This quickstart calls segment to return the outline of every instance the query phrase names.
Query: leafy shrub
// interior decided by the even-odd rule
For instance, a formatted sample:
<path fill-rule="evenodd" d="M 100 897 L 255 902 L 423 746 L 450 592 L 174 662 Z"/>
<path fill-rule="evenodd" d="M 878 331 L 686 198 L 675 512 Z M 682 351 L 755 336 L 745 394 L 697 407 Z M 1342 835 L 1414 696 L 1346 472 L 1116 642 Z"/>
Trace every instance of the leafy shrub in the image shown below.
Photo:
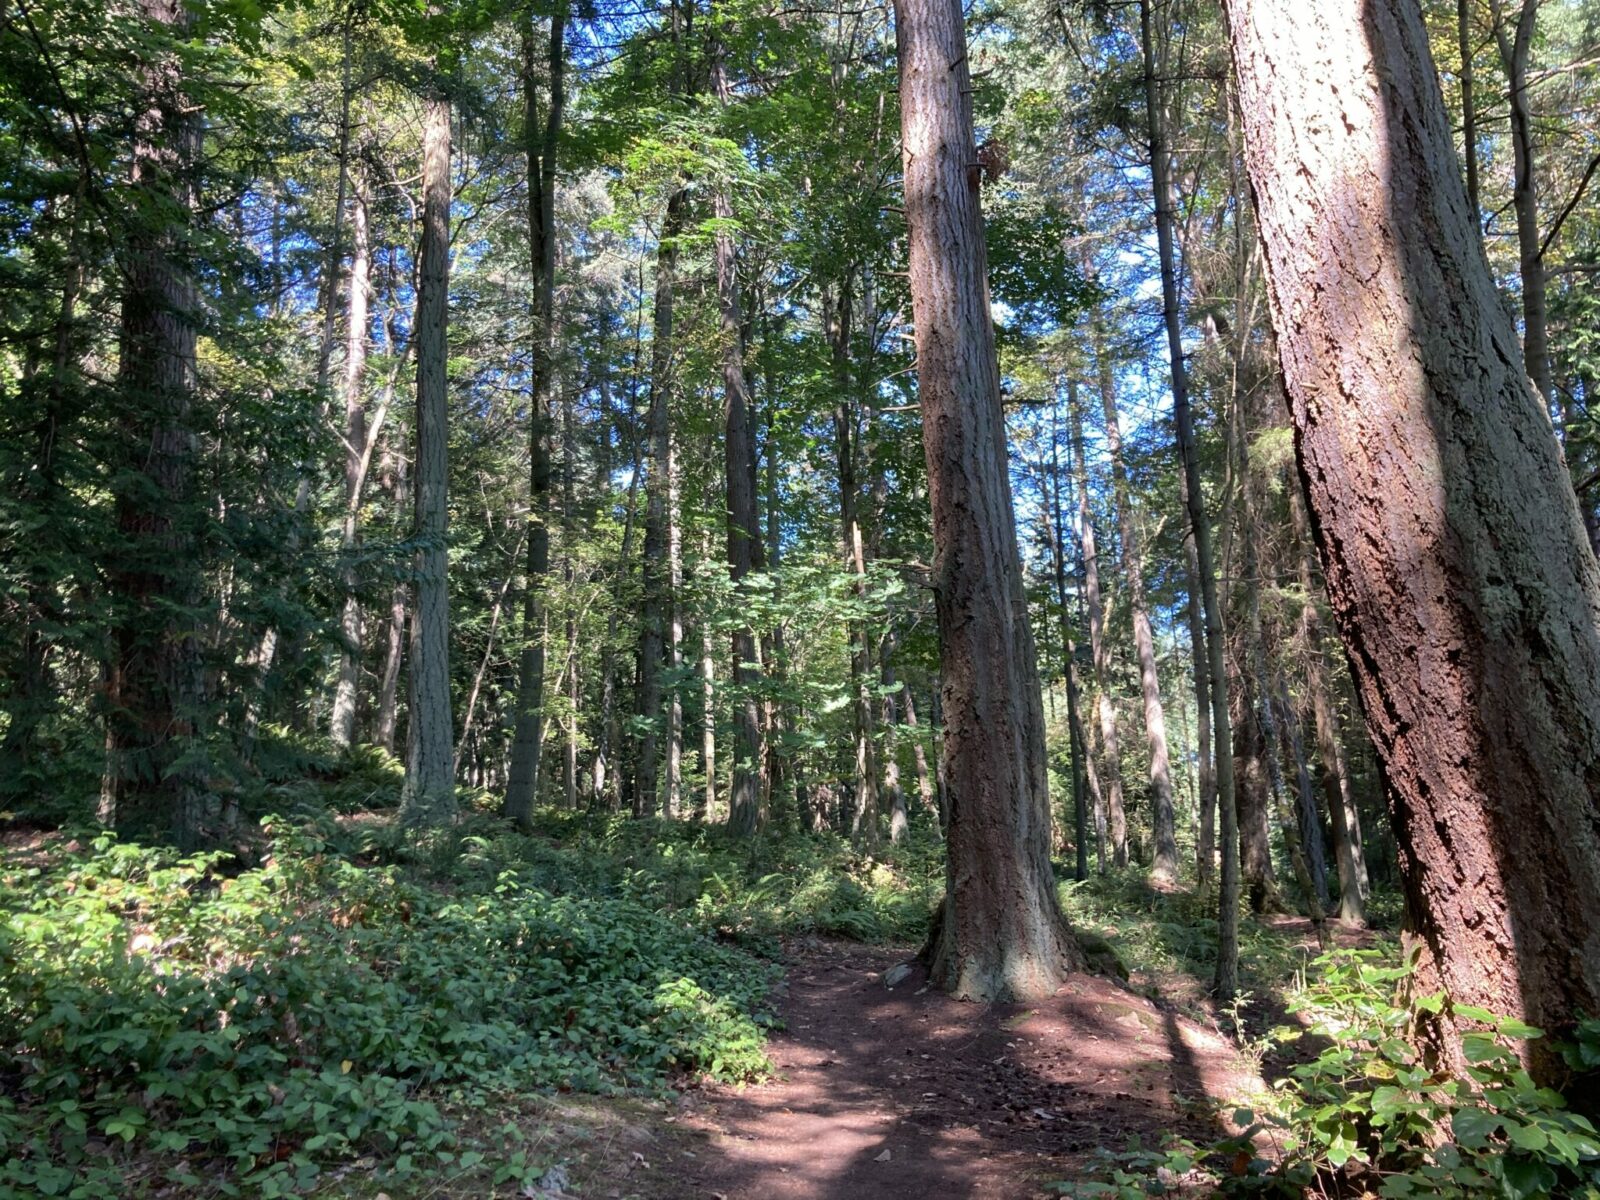
<path fill-rule="evenodd" d="M 41 861 L 11 861 L 0 872 L 0 1161 L 0 1195 L 101 1195 L 118 1146 L 168 1158 L 170 1181 L 184 1184 L 201 1164 L 229 1189 L 270 1196 L 308 1187 L 328 1160 L 376 1149 L 403 1172 L 421 1156 L 454 1154 L 457 1138 L 444 1112 L 508 1090 L 656 1087 L 682 1071 L 742 1080 L 764 1072 L 762 1003 L 771 969 L 676 920 L 624 899 L 555 896 L 504 870 L 485 886 L 446 892 L 405 880 L 396 868 L 362 868 L 332 853 L 315 833 L 269 827 L 272 848 L 262 867 L 228 879 L 219 853 L 184 857 L 100 838 L 88 849 L 54 850 Z"/>
<path fill-rule="evenodd" d="M 1296 1066 L 1274 1085 L 1278 1104 L 1264 1114 L 1241 1108 L 1232 1115 L 1244 1132 L 1203 1148 L 1176 1138 L 1157 1152 L 1136 1148 L 1115 1157 L 1096 1180 L 1058 1185 L 1067 1195 L 1124 1199 L 1173 1193 L 1198 1184 L 1225 1195 L 1361 1195 L 1518 1200 L 1550 1196 L 1600 1200 L 1600 1136 L 1585 1117 L 1570 1110 L 1560 1092 L 1537 1086 L 1523 1067 L 1516 1046 L 1544 1035 L 1530 1025 L 1434 995 L 1414 999 L 1412 1009 L 1395 1002 L 1396 987 L 1410 972 L 1381 951 L 1338 951 L 1317 960 L 1318 976 L 1288 1004 L 1305 1028 L 1274 1031 L 1282 1043 L 1309 1036 L 1323 1043 L 1315 1057 Z M 1425 1065 L 1408 1037 L 1417 1011 L 1449 1015 L 1481 1026 L 1462 1037 L 1468 1078 L 1454 1079 Z M 1600 1064 L 1600 1022 L 1585 1022 L 1576 1045 L 1564 1048 L 1569 1064 L 1586 1071 Z M 1256 1140 L 1265 1135 L 1276 1147 L 1270 1158 L 1257 1156 Z"/>
<path fill-rule="evenodd" d="M 1314 1060 L 1296 1067 L 1280 1087 L 1286 1101 L 1284 1115 L 1273 1123 L 1286 1133 L 1284 1173 L 1293 1179 L 1364 1166 L 1382 1178 L 1377 1190 L 1384 1197 L 1441 1197 L 1500 1196 L 1512 1200 L 1541 1196 L 1600 1197 L 1600 1137 L 1586 1118 L 1569 1110 L 1560 1092 L 1537 1086 L 1524 1068 L 1516 1044 L 1543 1037 L 1543 1032 L 1523 1022 L 1433 995 L 1413 999 L 1414 1009 L 1480 1025 L 1461 1041 L 1468 1079 L 1451 1079 L 1430 1069 L 1406 1035 L 1415 1014 L 1394 1001 L 1395 986 L 1410 972 L 1373 951 L 1345 951 L 1319 959 L 1322 975 L 1290 1002 L 1289 1011 L 1304 1016 L 1309 1033 L 1328 1042 Z"/>

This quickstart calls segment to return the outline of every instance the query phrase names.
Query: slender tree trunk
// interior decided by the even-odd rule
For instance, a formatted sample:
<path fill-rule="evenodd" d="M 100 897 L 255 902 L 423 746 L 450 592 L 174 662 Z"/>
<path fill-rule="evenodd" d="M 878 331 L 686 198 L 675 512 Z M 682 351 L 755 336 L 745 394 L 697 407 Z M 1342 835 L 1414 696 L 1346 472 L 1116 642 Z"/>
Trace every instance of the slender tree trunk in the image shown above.
<path fill-rule="evenodd" d="M 1179 308 L 1180 302 L 1174 239 L 1175 203 L 1171 156 L 1166 134 L 1167 115 L 1162 95 L 1162 81 L 1167 65 L 1165 51 L 1158 56 L 1151 20 L 1152 0 L 1140 0 L 1141 31 L 1152 187 L 1162 285 L 1164 325 L 1167 333 L 1171 386 L 1175 401 L 1189 407 Z M 1134 611 L 1136 642 L 1139 648 L 1147 730 L 1152 756 L 1153 825 L 1155 849 L 1152 877 L 1163 882 L 1176 879 L 1178 868 L 1173 794 L 1153 646 L 1146 647 L 1151 640 L 1141 581 L 1135 594 L 1139 603 Z M 1129 577 L 1135 577 L 1137 562 L 1129 561 Z M 1119 500 L 1126 488 L 1119 478 Z"/>
<path fill-rule="evenodd" d="M 1315 597 L 1322 591 L 1312 563 L 1316 552 L 1298 480 L 1293 480 L 1287 489 L 1297 545 L 1299 579 L 1303 600 L 1301 632 L 1305 655 L 1307 683 L 1322 770 L 1322 782 L 1334 837 L 1340 893 L 1339 920 L 1347 926 L 1358 927 L 1365 925 L 1365 904 L 1370 891 L 1359 814 L 1351 788 L 1330 689 L 1326 661 L 1328 650 Z"/>
<path fill-rule="evenodd" d="M 670 408 L 673 358 L 672 330 L 678 244 L 687 215 L 687 194 L 679 188 L 669 198 L 658 244 L 651 357 L 650 399 L 647 419 L 651 458 L 647 480 L 644 546 L 645 607 L 642 616 L 639 655 L 638 714 L 644 726 L 638 745 L 634 805 L 636 815 L 652 815 L 659 810 L 660 738 L 663 725 L 662 671 L 669 623 L 673 607 L 668 551 L 671 479 L 674 469 Z"/>
<path fill-rule="evenodd" d="M 832 351 L 833 379 L 836 392 L 833 414 L 844 556 L 852 577 L 852 592 L 858 612 L 850 622 L 852 708 L 855 758 L 855 812 L 852 834 L 870 846 L 877 844 L 879 807 L 876 738 L 870 694 L 870 650 L 864 616 L 858 611 L 864 606 L 866 554 L 860 520 L 855 436 L 855 409 L 849 357 L 853 310 L 848 279 L 824 296 L 825 318 Z"/>
<path fill-rule="evenodd" d="M 451 111 L 449 101 L 432 95 L 424 101 L 424 209 L 414 337 L 417 345 L 417 410 L 415 498 L 416 576 L 410 664 L 411 698 L 408 728 L 408 763 L 400 816 L 402 825 L 438 827 L 452 822 L 456 814 L 449 665 L 449 614 L 447 533 L 448 303 L 451 182 Z"/>
<path fill-rule="evenodd" d="M 919 798 L 924 808 L 933 816 L 935 829 L 941 829 L 934 787 L 921 735 L 912 691 L 908 683 L 901 682 L 901 711 L 904 723 L 910 734 Z"/>
<path fill-rule="evenodd" d="M 393 753 L 396 739 L 399 683 L 404 652 L 407 616 L 408 587 L 402 582 L 396 582 L 392 589 L 384 658 L 372 740 L 386 751 Z M 403 455 L 397 457 L 393 498 L 396 507 L 403 511 L 410 501 L 406 459 Z"/>
<path fill-rule="evenodd" d="M 1213 753 L 1211 694 L 1212 687 L 1201 586 L 1199 558 L 1192 533 L 1185 540 L 1185 583 L 1196 711 L 1198 832 L 1196 853 L 1197 885 L 1201 891 L 1207 890 L 1212 882 L 1216 861 L 1217 786 Z M 1187 475 L 1182 478 L 1181 497 L 1187 511 L 1188 503 Z"/>
<path fill-rule="evenodd" d="M 899 723 L 896 711 L 895 695 L 898 690 L 893 658 L 896 639 L 892 629 L 885 634 L 879 653 L 879 675 L 883 737 L 882 757 L 883 775 L 882 795 L 887 796 L 890 818 L 890 840 L 894 845 L 902 842 L 908 833 L 908 817 L 904 792 L 901 783 L 896 731 Z"/>
<path fill-rule="evenodd" d="M 186 237 L 197 205 L 202 131 L 201 112 L 185 94 L 181 61 L 164 47 L 141 67 L 140 110 L 134 116 L 132 183 L 143 199 L 130 237 L 121 314 L 118 378 L 121 442 L 131 456 L 113 488 L 120 545 L 109 577 L 118 612 L 106 685 L 106 763 L 99 817 L 122 833 L 167 836 L 184 846 L 195 846 L 218 831 L 206 828 L 214 807 L 197 743 L 206 700 L 198 608 L 203 602 L 203 579 L 196 562 L 198 506 L 190 493 L 198 440 L 191 423 L 196 366 L 196 292 L 184 262 Z M 177 0 L 140 0 L 143 18 L 173 39 L 184 37 L 190 18 Z"/>
<path fill-rule="evenodd" d="M 978 1000 L 1033 999 L 1053 994 L 1068 970 L 1081 966 L 1081 953 L 1057 903 L 1049 860 L 1050 816 L 1042 708 L 1008 479 L 1006 438 L 991 314 L 962 8 L 958 0 L 897 0 L 895 8 L 909 261 L 920 397 L 935 541 L 934 581 L 945 708 L 945 773 L 948 787 L 947 890 L 926 950 L 933 981 L 954 995 Z"/>
<path fill-rule="evenodd" d="M 1457 0 L 1457 31 L 1459 55 L 1459 81 L 1463 118 L 1463 153 L 1468 201 L 1475 225 L 1479 219 L 1480 205 L 1476 108 L 1474 88 L 1474 67 L 1475 47 L 1471 16 L 1475 0 Z"/>
<path fill-rule="evenodd" d="M 1513 206 L 1516 216 L 1523 323 L 1523 352 L 1527 371 L 1541 398 L 1548 406 L 1552 400 L 1547 325 L 1546 281 L 1541 244 L 1537 180 L 1528 77 L 1529 56 L 1540 0 L 1524 0 L 1512 36 L 1508 36 L 1500 0 L 1489 0 L 1495 33 L 1508 84 L 1511 137 L 1514 161 Z"/>
<path fill-rule="evenodd" d="M 1514 331 L 1500 303 L 1460 176 L 1426 31 L 1416 0 L 1307 7 L 1289 0 L 1227 0 L 1247 152 L 1268 266 L 1269 294 L 1297 437 L 1296 446 L 1333 609 L 1385 779 L 1417 959 L 1416 985 L 1559 1033 L 1600 1008 L 1600 831 L 1595 819 L 1600 746 L 1600 578 L 1544 402 L 1528 381 Z M 1424 1030 L 1443 1065 L 1464 1070 L 1447 1009 Z M 1527 1045 L 1536 1078 L 1553 1081 L 1563 1069 L 1542 1039 Z"/>
<path fill-rule="evenodd" d="M 363 616 L 353 558 L 360 539 L 360 501 L 367 459 L 367 431 L 363 388 L 367 355 L 371 266 L 366 188 L 358 171 L 352 192 L 350 217 L 352 244 L 347 292 L 346 353 L 343 381 L 344 405 L 344 510 L 341 531 L 341 554 L 344 559 L 340 582 L 344 593 L 340 624 L 340 663 L 330 722 L 330 737 L 337 746 L 348 747 L 354 738 L 360 682 Z"/>
<path fill-rule="evenodd" d="M 1067 598 L 1061 471 L 1059 456 L 1059 409 L 1052 408 L 1049 537 L 1062 640 L 1063 675 L 1067 690 L 1069 749 L 1076 857 L 1075 876 L 1080 881 L 1087 878 L 1087 830 L 1088 826 L 1086 784 L 1083 760 L 1086 748 L 1081 721 L 1074 631 Z M 1077 380 L 1068 379 L 1069 409 L 1077 411 Z"/>
<path fill-rule="evenodd" d="M 530 8 L 522 40 L 522 77 L 530 265 L 534 278 L 529 355 L 529 436 L 530 474 L 529 529 L 523 621 L 524 647 L 521 654 L 509 779 L 503 802 L 503 813 L 521 828 L 528 828 L 538 793 L 544 729 L 544 698 L 548 626 L 544 596 L 550 561 L 551 404 L 555 346 L 554 295 L 556 264 L 556 162 L 565 103 L 564 72 L 565 5 L 558 5 L 552 13 L 546 45 L 548 95 L 542 123 L 539 118 L 535 18 Z"/>
<path fill-rule="evenodd" d="M 1127 824 L 1120 769 L 1120 749 L 1115 705 L 1110 694 L 1110 646 L 1105 630 L 1097 543 L 1089 501 L 1088 477 L 1081 411 L 1075 405 L 1071 408 L 1072 438 L 1077 482 L 1079 531 L 1082 550 L 1086 601 L 1100 733 L 1107 773 L 1100 789 L 1104 799 L 1113 866 L 1120 868 L 1128 864 Z"/>
<path fill-rule="evenodd" d="M 759 566 L 761 546 L 753 468 L 755 453 L 749 387 L 745 370 L 743 326 L 737 256 L 732 232 L 733 207 L 726 189 L 718 189 L 713 205 L 720 222 L 714 245 L 721 341 L 725 428 L 724 451 L 728 565 L 737 600 L 751 571 Z M 761 714 L 759 696 L 760 657 L 753 626 L 741 625 L 732 634 L 733 753 L 728 821 L 732 831 L 753 834 L 761 821 L 760 774 Z M 726 107 L 732 97 L 720 44 L 712 59 L 712 87 L 720 105 Z"/>

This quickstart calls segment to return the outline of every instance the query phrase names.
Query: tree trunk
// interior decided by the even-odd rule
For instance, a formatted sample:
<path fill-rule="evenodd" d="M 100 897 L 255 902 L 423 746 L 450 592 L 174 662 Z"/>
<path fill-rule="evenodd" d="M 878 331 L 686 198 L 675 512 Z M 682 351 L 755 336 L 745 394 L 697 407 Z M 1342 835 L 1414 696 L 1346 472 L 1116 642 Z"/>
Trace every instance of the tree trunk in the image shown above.
<path fill-rule="evenodd" d="M 1466 175 L 1467 198 L 1475 224 L 1479 220 L 1480 204 L 1475 95 L 1474 90 L 1474 40 L 1471 18 L 1474 0 L 1457 0 L 1457 32 L 1459 55 L 1459 81 L 1463 118 L 1463 157 Z"/>
<path fill-rule="evenodd" d="M 408 763 L 400 816 L 402 825 L 437 827 L 453 821 L 456 814 L 449 665 L 449 614 L 447 533 L 448 420 L 447 341 L 451 183 L 451 111 L 449 101 L 434 95 L 424 101 L 423 125 L 424 209 L 416 305 L 417 407 L 415 501 L 416 575 L 410 662 L 411 698 L 408 727 Z"/>
<path fill-rule="evenodd" d="M 371 267 L 367 199 L 363 177 L 358 170 L 351 198 L 352 250 L 347 290 L 346 355 L 343 378 L 344 420 L 344 500 L 341 533 L 341 586 L 344 593 L 340 624 L 340 662 L 330 722 L 330 736 L 335 745 L 348 748 L 354 738 L 360 681 L 363 617 L 353 556 L 359 543 L 360 500 L 367 460 L 367 427 L 363 392 L 367 352 Z"/>
<path fill-rule="evenodd" d="M 1303 600 L 1301 633 L 1307 671 L 1307 685 L 1322 768 L 1322 783 L 1333 833 L 1340 892 L 1340 923 L 1357 928 L 1365 924 L 1365 908 L 1369 887 L 1359 813 L 1351 787 L 1328 679 L 1327 646 L 1315 597 L 1322 591 L 1313 566 L 1315 549 L 1298 479 L 1287 487 L 1297 547 L 1299 579 Z"/>
<path fill-rule="evenodd" d="M 394 752 L 397 726 L 398 688 L 404 652 L 407 615 L 408 589 L 402 581 L 392 587 L 383 666 L 373 730 L 373 742 L 388 752 Z M 397 456 L 393 499 L 397 507 L 402 510 L 410 501 L 405 456 Z"/>
<path fill-rule="evenodd" d="M 1269 294 L 1297 437 L 1296 446 L 1331 601 L 1387 787 L 1417 961 L 1416 985 L 1559 1032 L 1600 1009 L 1600 633 L 1600 577 L 1542 397 L 1529 384 L 1514 329 L 1500 304 L 1463 186 L 1417 0 L 1371 0 L 1360 8 L 1276 0 L 1227 0 L 1248 157 L 1268 266 Z M 1429 1029 L 1431 1047 L 1446 1066 L 1464 1067 L 1446 1012 Z M 1541 1040 L 1530 1045 L 1536 1077 L 1553 1081 L 1560 1064 Z"/>
<path fill-rule="evenodd" d="M 1075 639 L 1067 598 L 1065 538 L 1061 492 L 1062 484 L 1059 456 L 1059 406 L 1052 408 L 1050 506 L 1048 514 L 1048 532 L 1062 640 L 1063 675 L 1067 690 L 1069 742 L 1069 763 L 1073 809 L 1075 852 L 1075 878 L 1081 881 L 1087 878 L 1087 833 L 1088 825 L 1086 783 L 1083 761 L 1086 748 L 1081 721 Z M 1068 379 L 1069 410 L 1077 412 L 1077 380 Z"/>
<path fill-rule="evenodd" d="M 547 626 L 544 595 L 550 560 L 551 402 L 555 347 L 554 290 L 556 264 L 555 179 L 560 130 L 565 104 L 564 71 L 565 6 L 558 5 L 552 13 L 547 42 L 548 97 L 541 131 L 537 96 L 534 18 L 530 9 L 522 40 L 522 78 L 530 265 L 534 279 L 529 350 L 529 411 L 530 497 L 523 633 L 509 778 L 503 802 L 503 813 L 521 828 L 528 828 L 537 798 L 543 740 Z"/>
<path fill-rule="evenodd" d="M 1081 965 L 1081 954 L 1057 903 L 1049 858 L 1050 818 L 1042 707 L 1008 480 L 1006 436 L 991 315 L 962 7 L 957 0 L 897 0 L 895 7 L 909 260 L 920 398 L 935 542 L 933 576 L 941 649 L 948 801 L 946 894 L 927 948 L 931 979 L 949 993 L 976 1000 L 1032 1000 L 1053 994 L 1067 972 Z"/>
<path fill-rule="evenodd" d="M 634 815 L 654 815 L 659 809 L 658 796 L 660 741 L 663 714 L 662 691 L 663 653 L 672 607 L 668 550 L 671 477 L 674 469 L 670 409 L 673 358 L 672 329 L 678 243 L 686 219 L 687 193 L 677 188 L 669 198 L 658 244 L 652 332 L 650 397 L 647 421 L 651 460 L 646 486 L 646 510 L 644 544 L 644 601 L 639 648 L 638 714 L 643 727 L 637 748 Z"/>
<path fill-rule="evenodd" d="M 1113 865 L 1120 868 L 1128 864 L 1127 822 L 1120 770 L 1120 750 L 1115 706 L 1110 693 L 1110 646 L 1105 631 L 1097 543 L 1089 501 L 1088 476 L 1081 412 L 1075 404 L 1071 409 L 1072 437 L 1077 482 L 1079 527 L 1082 551 L 1086 601 L 1100 733 L 1107 774 L 1100 788 L 1104 801 Z"/>
<path fill-rule="evenodd" d="M 118 612 L 106 685 L 106 762 L 99 817 L 125 834 L 167 836 L 184 846 L 196 846 L 218 831 L 206 828 L 213 806 L 198 745 L 205 700 L 199 609 L 204 582 L 195 559 L 199 508 L 189 493 L 198 439 L 191 426 L 196 367 L 196 291 L 184 262 L 188 232 L 197 203 L 202 131 L 201 111 L 185 94 L 181 61 L 164 46 L 141 70 L 140 110 L 134 117 L 132 183 L 142 197 L 125 258 L 117 385 L 122 407 L 117 426 L 130 459 L 114 482 L 115 515 L 121 542 L 109 577 Z M 143 18 L 172 38 L 184 38 L 190 18 L 177 0 L 141 0 Z"/>
<path fill-rule="evenodd" d="M 879 807 L 876 736 L 870 694 L 870 652 L 864 614 L 866 550 L 860 521 L 855 436 L 855 408 L 850 367 L 850 342 L 853 311 L 848 279 L 824 297 L 825 316 L 832 353 L 833 379 L 836 392 L 833 414 L 843 545 L 846 564 L 852 575 L 852 593 L 857 611 L 850 623 L 852 711 L 853 718 L 856 803 L 852 834 L 870 847 L 877 844 Z"/>
<path fill-rule="evenodd" d="M 1513 36 L 1508 37 L 1500 0 L 1489 0 L 1494 30 L 1508 84 L 1510 127 L 1514 161 L 1513 206 L 1516 216 L 1523 323 L 1523 354 L 1528 374 L 1542 400 L 1549 406 L 1552 399 L 1546 312 L 1546 280 L 1542 253 L 1528 77 L 1529 56 L 1540 0 L 1523 0 Z"/>
<path fill-rule="evenodd" d="M 1129 538 L 1134 525 L 1131 503 L 1120 458 L 1120 438 L 1114 413 L 1108 408 L 1107 423 L 1116 480 L 1137 652 L 1140 664 L 1146 728 L 1151 754 L 1152 816 L 1154 856 L 1151 875 L 1158 882 L 1171 882 L 1177 878 L 1178 868 L 1173 790 L 1155 656 L 1142 579 L 1142 557 L 1137 541 Z M 1179 312 L 1179 300 L 1173 232 L 1174 197 L 1157 58 L 1151 22 L 1151 0 L 1140 0 L 1141 30 L 1152 185 L 1162 285 L 1164 322 L 1168 341 L 1171 383 L 1175 404 L 1188 408 L 1187 391 Z M 1103 391 L 1108 404 L 1115 400 L 1112 389 Z"/>
<path fill-rule="evenodd" d="M 720 325 L 725 427 L 724 452 L 728 565 L 737 600 L 751 571 L 759 566 L 761 546 L 753 468 L 755 453 L 749 389 L 744 362 L 744 341 L 737 257 L 732 233 L 733 207 L 726 189 L 717 190 L 714 205 L 719 224 L 714 247 Z M 761 821 L 760 772 L 761 712 L 758 694 L 760 661 L 754 628 L 741 624 L 732 634 L 733 755 L 728 818 L 729 828 L 744 835 L 754 833 Z M 720 44 L 712 62 L 712 89 L 724 108 L 732 97 Z"/>

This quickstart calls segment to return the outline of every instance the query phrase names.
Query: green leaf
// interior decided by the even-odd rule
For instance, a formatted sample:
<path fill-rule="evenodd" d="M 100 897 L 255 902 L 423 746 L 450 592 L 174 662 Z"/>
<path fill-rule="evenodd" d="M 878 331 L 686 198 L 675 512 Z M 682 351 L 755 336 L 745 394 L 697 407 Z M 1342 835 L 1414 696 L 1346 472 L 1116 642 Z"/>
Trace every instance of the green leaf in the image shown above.
<path fill-rule="evenodd" d="M 1476 1108 L 1463 1108 L 1454 1113 L 1451 1119 L 1452 1129 L 1458 1143 L 1469 1149 L 1482 1149 L 1488 1140 L 1501 1126 L 1501 1118 L 1485 1110 Z"/>

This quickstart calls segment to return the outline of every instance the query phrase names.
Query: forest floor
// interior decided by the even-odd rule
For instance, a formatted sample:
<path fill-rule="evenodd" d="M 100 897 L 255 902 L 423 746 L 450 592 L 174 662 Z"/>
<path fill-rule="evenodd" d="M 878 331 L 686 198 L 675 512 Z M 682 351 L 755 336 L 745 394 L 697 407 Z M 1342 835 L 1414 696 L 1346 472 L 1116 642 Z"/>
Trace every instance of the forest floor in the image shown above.
<path fill-rule="evenodd" d="M 1261 1094 L 1261 1077 L 1227 1037 L 1114 980 L 1091 974 L 1074 975 L 1049 1001 L 1029 1006 L 963 1004 L 929 988 L 921 966 L 890 989 L 884 975 L 911 956 L 909 950 L 803 936 L 786 942 L 787 969 L 779 1009 L 786 1027 L 768 1043 L 776 1074 L 767 1082 L 741 1087 L 719 1085 L 683 1090 L 675 1104 L 639 1104 L 620 1122 L 566 1108 L 571 1195 L 644 1200 L 943 1200 L 1008 1200 L 1060 1194 L 1050 1186 L 1094 1166 L 1100 1148 L 1120 1149 L 1135 1137 L 1148 1148 L 1174 1132 L 1205 1142 L 1237 1132 L 1220 1126 L 1217 1114 Z M 598 1122 L 586 1137 L 584 1120 Z"/>
<path fill-rule="evenodd" d="M 1220 1014 L 1207 994 L 1214 920 L 1204 896 L 1153 890 L 1137 871 L 1061 884 L 1060 898 L 1075 928 L 1111 947 L 1130 979 L 1077 973 L 1049 1000 L 1029 1006 L 960 1003 L 931 988 L 911 949 L 944 882 L 939 843 L 926 836 L 874 858 L 837 839 L 795 835 L 753 843 L 679 825 L 546 812 L 535 837 L 512 834 L 485 815 L 442 847 L 407 842 L 386 814 L 352 806 L 330 821 L 326 801 L 379 792 L 384 777 L 348 773 L 315 793 L 308 824 L 282 826 L 230 865 L 174 866 L 168 855 L 18 827 L 0 831 L 0 894 L 29 938 L 27 960 L 0 961 L 0 1012 L 19 1047 L 66 1012 L 79 1032 L 0 1062 L 0 1150 L 27 1147 L 6 1170 L 90 1197 L 119 1176 L 127 1196 L 285 1195 L 277 1162 L 297 1170 L 293 1194 L 354 1200 L 856 1200 L 1009 1200 L 1061 1194 L 1062 1181 L 1105 1179 L 1110 1156 L 1183 1138 L 1202 1148 L 1236 1137 L 1235 1108 L 1255 1106 L 1286 1064 L 1264 1033 L 1289 1020 L 1283 1004 L 1297 974 L 1319 953 L 1308 921 L 1249 917 L 1241 924 L 1241 969 L 1247 993 Z M 342 998 L 299 1007 L 297 1022 L 264 1009 L 248 1039 L 223 1039 L 215 1053 L 231 1063 L 233 1040 L 256 1053 L 250 1075 L 226 1085 L 263 1101 L 228 1128 L 141 1089 L 150 1077 L 184 1097 L 202 1087 L 210 1065 L 136 1076 L 104 1039 L 165 1036 L 173 1011 L 232 1005 L 235 984 L 215 970 L 216 946 L 256 990 Z M 372 1133 L 320 1155 L 283 1102 L 284 1089 L 314 1087 L 345 1120 L 361 1120 L 383 1087 L 442 1107 L 449 1132 L 410 1115 L 424 1103 L 380 1112 L 382 1136 L 423 1149 L 396 1156 Z M 518 1006 L 530 1040 L 563 1012 L 565 1040 L 538 1041 L 525 1088 L 451 1049 L 460 1036 L 526 1054 L 521 1032 L 452 987 L 465 977 L 496 990 L 482 1004 Z M 352 1004 L 383 1039 L 353 1053 L 332 1020 Z M 39 1096 L 69 1085 L 92 1106 L 71 1130 Z M 149 987 L 147 955 L 184 989 Z M 262 1055 L 288 1045 L 321 1075 Z M 712 989 L 678 1001 L 680 975 Z M 178 1137 L 187 1154 L 163 1153 L 160 1138 Z M 1344 947 L 1373 940 L 1340 932 Z"/>

